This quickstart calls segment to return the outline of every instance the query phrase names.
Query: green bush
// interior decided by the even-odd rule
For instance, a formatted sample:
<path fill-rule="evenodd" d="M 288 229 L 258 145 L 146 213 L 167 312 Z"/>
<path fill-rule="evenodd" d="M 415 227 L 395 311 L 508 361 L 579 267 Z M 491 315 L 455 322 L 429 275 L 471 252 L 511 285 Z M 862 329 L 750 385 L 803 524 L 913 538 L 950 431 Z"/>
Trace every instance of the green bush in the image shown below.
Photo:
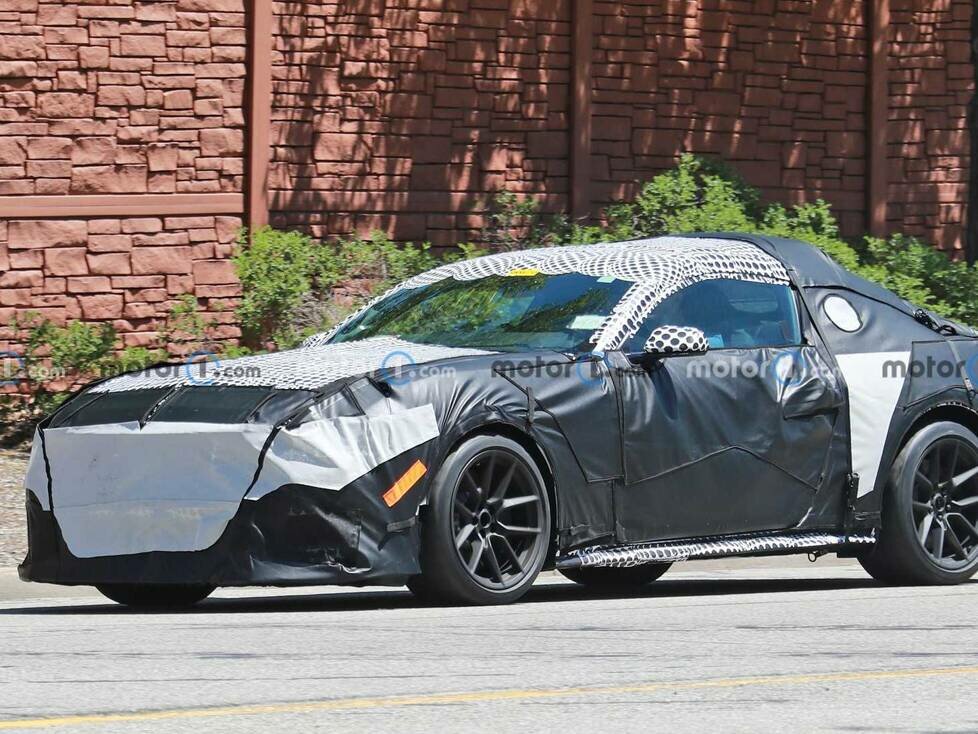
<path fill-rule="evenodd" d="M 951 261 L 941 252 L 913 238 L 895 234 L 887 240 L 867 237 L 861 249 L 866 275 L 910 301 L 944 316 L 972 325 L 978 325 L 978 269 L 963 262 Z"/>
<path fill-rule="evenodd" d="M 615 236 L 650 236 L 673 233 L 705 231 L 745 231 L 752 227 L 752 214 L 757 204 L 757 195 L 729 170 L 685 153 L 676 168 L 659 175 L 643 185 L 634 201 L 609 207 L 608 219 Z"/>
<path fill-rule="evenodd" d="M 978 324 L 978 271 L 975 266 L 952 261 L 943 253 L 916 239 L 898 234 L 884 240 L 867 237 L 854 245 L 843 239 L 829 205 L 823 200 L 787 207 L 780 204 L 763 204 L 757 190 L 749 186 L 725 165 L 684 154 L 675 168 L 658 175 L 644 185 L 634 200 L 613 205 L 605 212 L 606 226 L 565 230 L 571 239 L 565 241 L 587 243 L 675 233 L 722 231 L 736 231 L 799 239 L 818 246 L 839 263 L 856 274 L 883 285 L 909 301 L 943 316 L 971 324 Z"/>
<path fill-rule="evenodd" d="M 10 358 L 5 361 L 6 374 L 0 378 L 17 389 L 0 395 L 0 444 L 16 444 L 29 438 L 37 421 L 52 411 L 76 390 L 93 380 L 144 368 L 193 351 L 218 351 L 221 346 L 210 332 L 215 324 L 204 319 L 195 296 L 185 295 L 174 304 L 158 333 L 155 348 L 139 347 L 118 348 L 118 335 L 110 323 L 94 324 L 75 321 L 60 327 L 33 311 L 13 320 L 12 330 L 25 334 L 18 360 Z M 239 356 L 247 350 L 226 346 L 222 351 L 225 357 Z M 175 348 L 172 356 L 166 348 Z"/>
<path fill-rule="evenodd" d="M 315 267 L 313 242 L 310 237 L 298 232 L 285 232 L 263 227 L 253 233 L 249 243 L 246 231 L 242 232 L 233 261 L 242 285 L 243 296 L 237 311 L 246 339 L 256 342 L 275 337 L 289 327 L 292 313 L 299 307 L 304 296 L 312 290 Z"/>
<path fill-rule="evenodd" d="M 942 253 L 914 239 L 897 235 L 885 241 L 868 238 L 854 244 L 843 239 L 829 205 L 823 200 L 788 207 L 763 202 L 758 191 L 723 163 L 684 153 L 674 168 L 661 173 L 642 185 L 634 199 L 608 206 L 601 225 L 574 223 L 564 213 L 544 214 L 538 200 L 500 191 L 493 198 L 481 239 L 490 252 L 569 244 L 586 244 L 668 234 L 717 231 L 755 233 L 799 239 L 817 246 L 850 271 L 888 287 L 909 301 L 947 317 L 978 325 L 978 270 L 963 263 L 952 262 Z M 440 262 L 427 244 L 398 246 L 380 233 L 322 244 L 303 234 L 264 229 L 254 232 L 249 245 L 243 238 L 235 259 L 244 294 L 238 314 L 249 341 L 259 344 L 272 342 L 279 348 L 293 346 L 309 333 L 329 327 L 380 290 Z M 486 251 L 473 245 L 462 245 L 445 260 L 477 256 Z"/>
<path fill-rule="evenodd" d="M 249 241 L 247 233 L 242 233 L 234 259 L 243 294 L 237 313 L 247 341 L 258 346 L 273 343 L 278 349 L 296 346 L 306 335 L 328 328 L 373 296 L 400 281 L 450 260 L 482 254 L 483 250 L 471 245 L 463 245 L 442 258 L 436 257 L 429 243 L 398 245 L 378 231 L 365 238 L 353 238 L 321 243 L 302 233 L 280 231 L 265 227 L 252 233 Z"/>

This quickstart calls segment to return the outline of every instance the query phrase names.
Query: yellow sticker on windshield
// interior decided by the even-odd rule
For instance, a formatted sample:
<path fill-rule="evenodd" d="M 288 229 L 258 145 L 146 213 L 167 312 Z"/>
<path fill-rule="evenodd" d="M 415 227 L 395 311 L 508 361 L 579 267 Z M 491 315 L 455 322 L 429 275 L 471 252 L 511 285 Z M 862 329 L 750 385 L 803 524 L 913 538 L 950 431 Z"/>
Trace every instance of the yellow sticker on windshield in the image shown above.
<path fill-rule="evenodd" d="M 535 276 L 540 274 L 539 270 L 532 268 L 519 268 L 511 270 L 506 274 L 509 276 L 521 276 L 526 277 L 531 276 Z"/>

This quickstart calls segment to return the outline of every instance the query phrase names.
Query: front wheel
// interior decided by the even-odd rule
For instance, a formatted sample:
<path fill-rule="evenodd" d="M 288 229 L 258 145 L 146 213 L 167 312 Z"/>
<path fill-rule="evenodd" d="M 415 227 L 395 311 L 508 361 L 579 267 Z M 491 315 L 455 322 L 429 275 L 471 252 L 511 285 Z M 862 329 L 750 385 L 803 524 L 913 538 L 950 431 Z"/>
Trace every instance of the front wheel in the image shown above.
<path fill-rule="evenodd" d="M 99 592 L 111 600 L 123 605 L 135 608 L 154 609 L 176 609 L 189 607 L 201 601 L 211 594 L 215 587 L 211 586 L 169 585 L 105 584 L 96 586 Z"/>
<path fill-rule="evenodd" d="M 978 436 L 957 423 L 939 422 L 925 427 L 912 436 L 893 464 L 884 500 L 880 538 L 873 549 L 859 558 L 864 569 L 876 579 L 890 583 L 930 585 L 960 583 L 970 578 L 978 569 Z"/>
<path fill-rule="evenodd" d="M 546 560 L 552 533 L 551 513 L 545 481 L 534 460 L 520 444 L 502 436 L 486 435 L 472 438 L 461 445 L 448 456 L 434 479 L 426 512 L 422 518 L 421 575 L 410 580 L 409 588 L 423 598 L 443 602 L 467 604 L 501 604 L 516 601 L 528 591 Z"/>

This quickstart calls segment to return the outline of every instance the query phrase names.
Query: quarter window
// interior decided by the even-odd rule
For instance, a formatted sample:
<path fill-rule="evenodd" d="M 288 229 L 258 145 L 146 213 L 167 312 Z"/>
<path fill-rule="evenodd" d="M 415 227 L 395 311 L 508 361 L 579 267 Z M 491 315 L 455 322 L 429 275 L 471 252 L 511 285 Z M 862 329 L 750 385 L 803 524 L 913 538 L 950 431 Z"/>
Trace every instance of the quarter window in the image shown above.
<path fill-rule="evenodd" d="M 657 327 L 667 325 L 697 327 L 705 333 L 711 349 L 791 346 L 801 344 L 801 332 L 795 295 L 788 286 L 726 279 L 700 281 L 670 296 L 656 307 L 627 345 L 627 352 L 640 352 L 649 335 Z"/>

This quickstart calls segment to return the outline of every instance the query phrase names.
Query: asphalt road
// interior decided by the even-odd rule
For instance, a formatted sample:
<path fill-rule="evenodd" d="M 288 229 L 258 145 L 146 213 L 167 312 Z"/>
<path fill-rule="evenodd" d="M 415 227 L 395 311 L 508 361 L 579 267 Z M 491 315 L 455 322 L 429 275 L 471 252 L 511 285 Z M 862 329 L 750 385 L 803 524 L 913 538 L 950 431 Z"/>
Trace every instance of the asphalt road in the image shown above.
<path fill-rule="evenodd" d="M 400 732 L 657 731 L 978 731 L 978 583 L 952 588 L 886 588 L 871 583 L 857 567 L 824 561 L 803 568 L 798 561 L 690 564 L 638 594 L 595 596 L 554 577 L 543 579 L 522 604 L 492 608 L 421 607 L 405 590 L 222 591 L 192 612 L 166 614 L 135 613 L 104 603 L 89 590 L 26 585 L 0 574 L 0 730 L 220 732 L 396 731 Z"/>

